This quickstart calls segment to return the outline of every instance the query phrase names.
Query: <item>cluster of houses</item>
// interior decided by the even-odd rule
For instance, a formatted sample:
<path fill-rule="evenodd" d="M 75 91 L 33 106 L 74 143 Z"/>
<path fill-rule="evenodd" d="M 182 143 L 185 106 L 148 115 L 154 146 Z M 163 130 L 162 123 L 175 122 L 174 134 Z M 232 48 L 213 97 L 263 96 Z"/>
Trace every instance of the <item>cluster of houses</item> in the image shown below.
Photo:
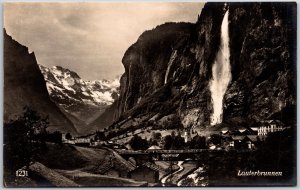
<path fill-rule="evenodd" d="M 62 134 L 62 142 L 66 144 L 71 144 L 81 146 L 90 146 L 91 140 L 90 138 L 86 137 L 73 137 L 69 139 L 68 137 L 67 139 L 65 134 Z"/>
<path fill-rule="evenodd" d="M 280 131 L 282 131 L 284 129 L 283 125 L 280 121 L 276 120 L 268 120 L 270 121 L 266 121 L 263 126 L 257 127 L 253 127 L 250 129 L 255 130 L 257 131 L 257 135 L 259 136 L 263 136 L 264 137 L 269 133 Z"/>
<path fill-rule="evenodd" d="M 264 141 L 268 134 L 279 131 L 283 131 L 285 128 L 281 122 L 277 120 L 268 120 L 261 123 L 261 125 L 246 128 L 244 127 L 238 127 L 234 129 L 223 128 L 218 133 L 221 137 L 221 144 L 217 145 L 210 142 L 210 137 L 207 138 L 207 145 L 209 149 L 225 149 L 229 148 L 242 149 L 240 148 L 254 149 L 257 141 Z M 65 143 L 72 144 L 80 146 L 100 146 L 104 145 L 114 149 L 126 149 L 129 148 L 122 145 L 117 144 L 112 141 L 94 141 L 95 134 L 67 139 L 64 133 L 62 136 L 62 142 Z M 191 130 L 186 130 L 181 133 L 186 143 L 190 141 L 197 133 L 190 134 Z"/>
<path fill-rule="evenodd" d="M 86 136 L 77 137 L 73 137 L 69 139 L 67 137 L 66 139 L 66 134 L 62 134 L 62 142 L 66 144 L 70 144 L 78 146 L 90 147 L 105 146 L 114 149 L 127 149 L 125 146 L 115 143 L 112 141 L 94 141 L 94 134 Z"/>
<path fill-rule="evenodd" d="M 269 133 L 286 130 L 286 128 L 283 123 L 278 120 L 267 120 L 260 123 L 260 125 L 249 127 L 248 128 L 244 127 L 237 127 L 229 129 L 228 127 L 223 128 L 212 133 L 220 136 L 221 137 L 220 141 L 222 141 L 217 145 L 210 141 L 211 137 L 207 137 L 206 141 L 208 149 L 254 149 L 258 141 L 264 141 Z M 197 135 L 197 132 L 193 132 L 193 129 L 183 131 L 183 138 L 185 139 L 185 143 L 191 141 L 194 136 Z"/>
<path fill-rule="evenodd" d="M 219 148 L 221 147 L 227 149 L 227 148 L 242 149 L 255 149 L 255 147 L 258 141 L 264 141 L 269 133 L 271 133 L 285 130 L 286 128 L 280 121 L 276 120 L 269 120 L 262 122 L 261 126 L 256 126 L 247 128 L 243 127 L 239 127 L 238 129 L 232 130 L 223 129 L 220 133 L 221 138 L 222 136 L 221 142 L 221 146 L 218 147 L 212 144 L 210 144 L 207 146 L 211 149 Z"/>
<path fill-rule="evenodd" d="M 256 144 L 258 141 L 262 141 L 266 138 L 269 133 L 286 130 L 286 128 L 280 121 L 276 120 L 268 120 L 263 122 L 262 121 L 262 125 L 248 128 L 240 127 L 234 130 L 221 130 L 220 134 L 221 138 L 221 142 L 219 146 L 217 146 L 209 142 L 209 137 L 207 140 L 209 149 L 225 148 L 225 149 L 229 148 L 236 149 L 255 149 Z M 135 180 L 142 181 L 146 181 L 149 183 L 157 183 L 159 180 L 159 174 L 162 169 L 158 166 L 150 162 L 146 162 L 136 167 L 132 170 L 127 173 L 127 177 Z M 189 133 L 189 131 L 184 131 L 183 136 L 186 142 L 190 141 L 194 135 Z M 161 146 L 154 145 L 150 147 L 147 150 L 156 149 L 154 150 L 161 149 Z"/>
<path fill-rule="evenodd" d="M 262 122 L 260 126 L 246 127 L 237 127 L 233 129 L 223 128 L 216 133 L 220 138 L 220 143 L 214 144 L 212 140 L 212 136 L 206 138 L 206 144 L 209 149 L 255 149 L 258 141 L 262 141 L 266 138 L 269 133 L 286 130 L 286 128 L 280 121 L 276 120 L 270 120 Z M 150 162 L 139 163 L 133 159 L 135 158 L 129 158 L 128 161 L 129 165 L 120 167 L 113 164 L 109 161 L 103 162 L 108 164 L 101 165 L 97 170 L 100 174 L 105 175 L 116 177 L 123 177 L 133 179 L 139 181 L 146 181 L 154 184 L 159 182 L 159 176 L 163 169 L 157 165 Z M 104 145 L 114 149 L 127 149 L 129 148 L 115 143 L 112 141 L 94 141 L 94 135 L 91 135 L 79 137 L 68 138 L 68 140 L 64 134 L 62 136 L 63 143 L 73 144 L 80 146 L 100 146 Z M 196 135 L 193 131 L 192 135 L 189 130 L 179 132 L 183 135 L 186 144 Z M 157 145 L 149 146 L 148 150 L 156 149 L 161 149 L 161 146 Z M 112 157 L 107 157 L 107 159 L 115 159 Z"/>

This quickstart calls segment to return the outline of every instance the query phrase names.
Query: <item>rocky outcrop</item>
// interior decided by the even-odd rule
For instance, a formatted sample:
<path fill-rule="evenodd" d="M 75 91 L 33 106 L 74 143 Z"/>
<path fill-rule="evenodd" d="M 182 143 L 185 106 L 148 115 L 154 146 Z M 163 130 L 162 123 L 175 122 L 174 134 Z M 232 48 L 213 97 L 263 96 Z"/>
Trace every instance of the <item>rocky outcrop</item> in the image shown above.
<path fill-rule="evenodd" d="M 205 127 L 210 125 L 210 118 L 212 110 L 211 95 L 209 89 L 210 82 L 212 75 L 212 65 L 219 49 L 221 24 L 225 13 L 229 9 L 230 62 L 232 70 L 232 79 L 224 96 L 223 109 L 223 122 L 228 122 L 236 119 L 257 121 L 264 120 L 279 112 L 286 107 L 296 105 L 296 27 L 296 21 L 292 17 L 296 15 L 296 8 L 295 3 L 206 3 L 198 19 L 197 23 L 193 24 L 177 23 L 169 23 L 158 27 L 141 35 L 136 43 L 127 50 L 122 61 L 126 71 L 121 78 L 120 98 L 117 104 L 118 109 L 115 114 L 115 125 L 119 126 L 121 122 L 131 117 L 136 118 L 142 115 L 148 115 L 149 119 L 154 115 L 158 114 L 162 116 L 171 114 L 175 114 L 180 118 L 184 127 L 191 126 Z"/>
<path fill-rule="evenodd" d="M 50 125 L 48 130 L 52 131 L 57 130 L 63 132 L 70 132 L 77 135 L 77 131 L 70 121 L 50 99 L 47 91 L 46 84 L 38 66 L 34 53 L 29 53 L 28 48 L 20 44 L 7 34 L 4 29 L 4 122 L 12 120 L 21 115 L 24 107 L 27 106 L 44 116 L 49 116 Z"/>

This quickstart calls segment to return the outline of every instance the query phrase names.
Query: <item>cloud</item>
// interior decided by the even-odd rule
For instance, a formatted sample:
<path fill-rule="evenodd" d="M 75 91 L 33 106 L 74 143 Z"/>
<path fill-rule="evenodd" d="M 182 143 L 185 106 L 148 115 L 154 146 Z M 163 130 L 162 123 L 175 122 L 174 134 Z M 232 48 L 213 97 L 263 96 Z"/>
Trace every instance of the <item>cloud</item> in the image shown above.
<path fill-rule="evenodd" d="M 135 3 L 115 3 L 100 3 L 4 3 L 4 25 L 8 33 L 15 39 L 21 43 L 29 47 L 30 51 L 34 51 L 40 64 L 47 66 L 61 65 L 77 72 L 82 78 L 92 80 L 106 78 L 112 78 L 123 73 L 124 69 L 121 60 L 127 48 L 136 41 L 141 33 L 165 22 L 177 22 L 181 21 L 190 22 L 195 22 L 203 6 L 203 3 Z"/>

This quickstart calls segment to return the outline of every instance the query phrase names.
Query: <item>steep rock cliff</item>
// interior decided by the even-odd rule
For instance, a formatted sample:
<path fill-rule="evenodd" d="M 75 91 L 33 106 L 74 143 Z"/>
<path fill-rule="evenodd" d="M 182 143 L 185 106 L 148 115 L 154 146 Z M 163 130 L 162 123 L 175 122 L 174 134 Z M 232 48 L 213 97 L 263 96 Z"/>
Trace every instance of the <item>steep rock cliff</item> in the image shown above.
<path fill-rule="evenodd" d="M 142 60 L 148 56 L 156 60 L 164 57 L 167 59 L 157 63 L 156 67 L 162 68 L 157 74 L 153 70 L 145 67 L 137 73 L 151 73 L 154 78 L 159 78 L 160 85 L 156 85 L 147 77 L 143 80 L 129 80 L 135 77 L 133 71 L 129 72 L 126 68 L 125 73 L 121 79 L 121 96 L 119 102 L 119 112 L 116 116 L 117 119 L 121 116 L 120 120 L 132 115 L 149 114 L 149 117 L 158 113 L 162 116 L 176 113 L 177 116 L 181 118 L 183 124 L 187 126 L 198 123 L 204 124 L 208 124 L 211 110 L 211 103 L 208 85 L 211 74 L 211 66 L 218 48 L 218 44 L 220 40 L 220 27 L 225 10 L 223 4 L 207 4 L 201 13 L 196 24 L 189 24 L 189 30 L 179 32 L 184 34 L 184 36 L 176 36 L 178 40 L 173 40 L 167 49 L 171 49 L 171 52 L 159 50 L 156 48 L 152 48 L 151 51 L 156 53 L 156 57 L 149 50 L 139 56 L 139 65 L 148 64 Z M 148 94 L 141 97 L 139 91 L 133 92 L 125 85 L 134 81 L 139 85 L 147 85 L 153 88 L 144 88 L 147 90 L 142 94 Z M 133 63 L 128 58 L 132 56 L 131 48 L 135 46 L 135 44 L 126 51 L 123 60 L 124 67 Z M 143 34 L 136 43 L 138 43 L 142 36 L 160 36 L 161 31 L 155 29 Z M 134 101 L 127 96 L 128 92 L 140 97 Z M 168 29 L 171 30 L 181 23 L 171 23 Z M 152 40 L 151 43 L 155 43 L 159 48 L 161 40 Z M 135 101 L 134 106 L 126 106 L 126 102 Z M 140 45 L 147 46 L 149 44 L 141 43 Z"/>
<path fill-rule="evenodd" d="M 280 111 L 287 106 L 296 105 L 296 31 L 296 19 L 292 16 L 296 16 L 296 7 L 294 3 L 250 3 L 242 6 L 238 3 L 232 3 L 230 6 L 230 18 L 231 22 L 229 26 L 231 39 L 231 60 L 233 79 L 225 95 L 224 112 L 224 118 L 240 117 L 258 120 L 266 119 L 275 113 Z"/>
<path fill-rule="evenodd" d="M 142 99 L 151 95 L 156 90 L 164 85 L 166 71 L 168 67 L 171 54 L 177 48 L 178 44 L 185 43 L 191 32 L 194 26 L 192 24 L 184 23 L 167 23 L 162 25 L 161 25 L 152 30 L 144 32 L 139 38 L 136 43 L 129 47 L 122 60 L 123 64 L 125 68 L 125 72 L 121 78 L 120 82 L 121 84 L 120 100 L 118 106 L 118 112 L 116 113 L 116 117 L 121 116 L 125 111 L 129 110 L 139 103 Z"/>
<path fill-rule="evenodd" d="M 40 114 L 44 116 L 48 115 L 50 123 L 49 130 L 52 131 L 57 130 L 63 132 L 69 132 L 73 134 L 78 134 L 72 123 L 50 99 L 43 76 L 39 69 L 34 53 L 29 53 L 28 48 L 20 44 L 7 34 L 4 29 L 4 122 L 14 119 L 22 114 L 24 106 L 28 106 L 32 109 L 37 111 Z"/>
<path fill-rule="evenodd" d="M 292 107 L 295 111 L 296 99 L 296 46 L 295 42 L 296 36 L 296 21 L 292 17 L 296 15 L 295 3 L 207 3 L 202 10 L 197 22 L 193 24 L 182 24 L 171 23 L 163 25 L 142 34 L 136 43 L 129 47 L 122 60 L 125 68 L 125 72 L 121 79 L 120 98 L 117 103 L 118 110 L 115 114 L 115 122 L 112 126 L 120 126 L 125 121 L 136 118 L 147 117 L 142 123 L 146 126 L 154 115 L 162 117 L 166 115 L 175 114 L 184 126 L 206 127 L 210 125 L 210 118 L 212 111 L 212 102 L 209 87 L 212 76 L 212 65 L 219 50 L 221 25 L 225 12 L 229 9 L 229 17 L 230 59 L 232 78 L 224 97 L 223 108 L 223 122 L 242 121 L 258 121 L 265 120 L 279 113 L 286 107 Z"/>

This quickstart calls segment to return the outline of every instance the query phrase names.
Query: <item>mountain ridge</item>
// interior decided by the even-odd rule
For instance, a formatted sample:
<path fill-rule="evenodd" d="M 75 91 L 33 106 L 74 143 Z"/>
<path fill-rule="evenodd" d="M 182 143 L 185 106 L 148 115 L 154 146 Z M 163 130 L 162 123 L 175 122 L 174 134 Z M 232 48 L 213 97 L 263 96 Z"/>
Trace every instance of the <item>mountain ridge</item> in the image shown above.
<path fill-rule="evenodd" d="M 8 122 L 15 119 L 22 114 L 24 106 L 28 106 L 32 109 L 37 111 L 41 116 L 49 116 L 50 125 L 48 129 L 49 131 L 53 131 L 57 130 L 63 132 L 69 132 L 73 134 L 77 134 L 77 131 L 72 123 L 50 99 L 46 88 L 46 84 L 40 71 L 34 53 L 29 53 L 28 48 L 15 40 L 7 34 L 4 28 L 4 122 Z"/>
<path fill-rule="evenodd" d="M 73 122 L 77 128 L 81 133 L 85 133 L 91 130 L 88 126 L 93 120 L 101 115 L 107 107 L 113 103 L 117 99 L 119 95 L 118 88 L 119 90 L 119 79 L 117 78 L 113 80 L 105 80 L 85 81 L 75 72 L 60 66 L 55 66 L 48 68 L 42 65 L 39 65 L 41 71 L 43 75 L 46 82 L 48 92 L 51 98 L 69 118 Z"/>

